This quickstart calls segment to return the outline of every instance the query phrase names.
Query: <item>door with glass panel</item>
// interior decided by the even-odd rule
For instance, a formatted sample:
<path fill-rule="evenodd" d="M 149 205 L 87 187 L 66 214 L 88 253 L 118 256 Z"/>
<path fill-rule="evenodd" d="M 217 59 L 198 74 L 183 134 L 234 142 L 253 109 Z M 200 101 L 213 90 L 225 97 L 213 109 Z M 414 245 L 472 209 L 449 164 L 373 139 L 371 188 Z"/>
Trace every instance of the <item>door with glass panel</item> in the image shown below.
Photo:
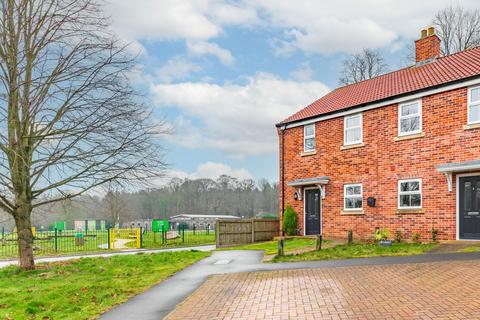
<path fill-rule="evenodd" d="M 471 177 L 463 177 L 459 179 L 459 233 L 460 239 L 480 239 L 480 176 L 473 176 Z"/>

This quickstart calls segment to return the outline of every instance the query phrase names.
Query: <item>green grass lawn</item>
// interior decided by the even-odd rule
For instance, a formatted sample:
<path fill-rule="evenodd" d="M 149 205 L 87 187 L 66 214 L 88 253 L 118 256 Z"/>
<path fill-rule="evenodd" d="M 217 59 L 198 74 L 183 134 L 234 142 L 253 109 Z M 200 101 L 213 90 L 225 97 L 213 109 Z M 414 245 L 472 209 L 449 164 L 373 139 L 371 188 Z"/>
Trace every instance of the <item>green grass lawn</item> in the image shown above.
<path fill-rule="evenodd" d="M 380 246 L 377 244 L 369 244 L 357 243 L 350 245 L 340 245 L 319 251 L 312 251 L 298 254 L 288 255 L 281 257 L 275 257 L 272 262 L 302 261 L 315 260 L 340 259 L 385 256 L 396 256 L 421 254 L 439 245 L 437 244 L 402 243 L 395 243 L 388 247 Z"/>
<path fill-rule="evenodd" d="M 470 246 L 459 250 L 459 252 L 480 252 L 480 247 L 476 246 Z"/>
<path fill-rule="evenodd" d="M 21 271 L 16 267 L 11 267 L 0 269 L 0 319 L 40 319 L 44 320 L 61 319 L 94 319 L 103 312 L 137 294 L 191 264 L 209 255 L 207 252 L 189 251 L 182 252 L 170 252 L 154 254 L 143 254 L 109 257 L 111 258 L 85 258 L 80 260 L 40 265 L 34 271 Z"/>
<path fill-rule="evenodd" d="M 277 254 L 278 250 L 278 241 L 276 240 L 274 241 L 262 242 L 240 246 L 224 248 L 218 250 L 264 250 L 266 255 L 270 255 Z M 284 245 L 284 250 L 286 253 L 301 249 L 315 249 L 316 240 L 311 238 L 305 238 L 296 238 L 286 239 Z M 326 240 L 323 241 L 326 242 Z"/>

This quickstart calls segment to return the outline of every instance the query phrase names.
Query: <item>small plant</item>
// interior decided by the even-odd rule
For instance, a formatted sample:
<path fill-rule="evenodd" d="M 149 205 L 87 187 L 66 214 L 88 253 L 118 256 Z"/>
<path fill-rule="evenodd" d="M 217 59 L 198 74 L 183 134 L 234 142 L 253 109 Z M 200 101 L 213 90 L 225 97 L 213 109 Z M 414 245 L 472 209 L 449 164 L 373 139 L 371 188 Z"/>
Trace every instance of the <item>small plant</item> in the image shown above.
<path fill-rule="evenodd" d="M 298 218 L 297 214 L 291 205 L 287 204 L 284 214 L 283 219 L 283 229 L 285 233 L 289 236 L 295 236 L 297 232 Z"/>
<path fill-rule="evenodd" d="M 397 243 L 401 243 L 403 238 L 403 235 L 401 230 L 397 230 L 395 233 L 395 242 Z"/>
<path fill-rule="evenodd" d="M 413 233 L 412 237 L 412 241 L 415 243 L 419 243 L 420 241 L 420 234 L 418 232 L 414 232 L 416 233 Z"/>
<path fill-rule="evenodd" d="M 390 236 L 390 232 L 389 230 L 385 228 L 381 229 L 380 228 L 375 230 L 375 237 L 376 241 L 381 241 L 388 240 L 389 236 Z"/>
<path fill-rule="evenodd" d="M 431 233 L 432 238 L 432 242 L 437 242 L 438 238 L 438 229 L 432 228 Z"/>

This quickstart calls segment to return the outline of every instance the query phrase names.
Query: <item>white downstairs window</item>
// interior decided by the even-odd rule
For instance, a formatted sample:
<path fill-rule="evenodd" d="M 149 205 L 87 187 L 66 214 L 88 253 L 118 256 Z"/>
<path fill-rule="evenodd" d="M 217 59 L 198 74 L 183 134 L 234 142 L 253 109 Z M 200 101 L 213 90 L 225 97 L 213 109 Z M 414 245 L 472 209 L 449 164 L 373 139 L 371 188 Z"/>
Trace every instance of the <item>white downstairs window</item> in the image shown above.
<path fill-rule="evenodd" d="M 480 123 L 480 87 L 473 87 L 475 88 L 470 88 L 468 92 L 468 124 L 476 124 Z"/>
<path fill-rule="evenodd" d="M 362 143 L 363 139 L 362 134 L 363 136 L 362 121 L 362 113 L 344 117 L 344 144 L 345 146 L 349 145 L 358 144 Z"/>
<path fill-rule="evenodd" d="M 422 208 L 422 179 L 410 179 L 408 180 L 399 180 L 398 185 L 398 207 L 401 209 L 405 208 L 408 209 L 418 209 Z"/>
<path fill-rule="evenodd" d="M 354 210 L 360 210 L 363 208 L 362 191 L 362 184 L 347 184 L 349 185 L 344 185 L 344 209 L 345 211 Z"/>
<path fill-rule="evenodd" d="M 417 134 L 422 132 L 422 104 L 421 99 L 419 100 L 413 101 L 405 103 L 399 105 L 399 109 L 398 116 L 399 114 L 398 125 L 398 136 L 404 136 L 413 134 Z"/>
<path fill-rule="evenodd" d="M 313 123 L 312 125 L 308 125 L 304 126 L 304 152 L 311 152 L 315 151 L 315 126 Z"/>

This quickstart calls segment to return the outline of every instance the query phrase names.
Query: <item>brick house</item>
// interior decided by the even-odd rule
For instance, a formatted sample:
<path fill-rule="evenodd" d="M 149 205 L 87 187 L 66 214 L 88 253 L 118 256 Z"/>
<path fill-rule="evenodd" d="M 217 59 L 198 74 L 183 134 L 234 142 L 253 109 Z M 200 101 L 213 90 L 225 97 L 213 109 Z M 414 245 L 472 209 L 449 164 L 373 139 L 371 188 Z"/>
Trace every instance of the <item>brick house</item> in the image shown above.
<path fill-rule="evenodd" d="M 299 217 L 299 234 L 304 235 L 322 234 L 332 237 L 345 237 L 351 228 L 355 237 L 371 237 L 376 228 L 387 228 L 393 233 L 399 229 L 407 240 L 416 232 L 424 239 L 430 238 L 432 228 L 437 229 L 439 239 L 480 239 L 480 47 L 440 58 L 440 41 L 433 28 L 422 31 L 422 38 L 416 41 L 416 65 L 368 80 L 338 88 L 289 117 L 277 125 L 280 143 L 280 199 L 281 211 L 288 204 L 292 205 Z"/>

